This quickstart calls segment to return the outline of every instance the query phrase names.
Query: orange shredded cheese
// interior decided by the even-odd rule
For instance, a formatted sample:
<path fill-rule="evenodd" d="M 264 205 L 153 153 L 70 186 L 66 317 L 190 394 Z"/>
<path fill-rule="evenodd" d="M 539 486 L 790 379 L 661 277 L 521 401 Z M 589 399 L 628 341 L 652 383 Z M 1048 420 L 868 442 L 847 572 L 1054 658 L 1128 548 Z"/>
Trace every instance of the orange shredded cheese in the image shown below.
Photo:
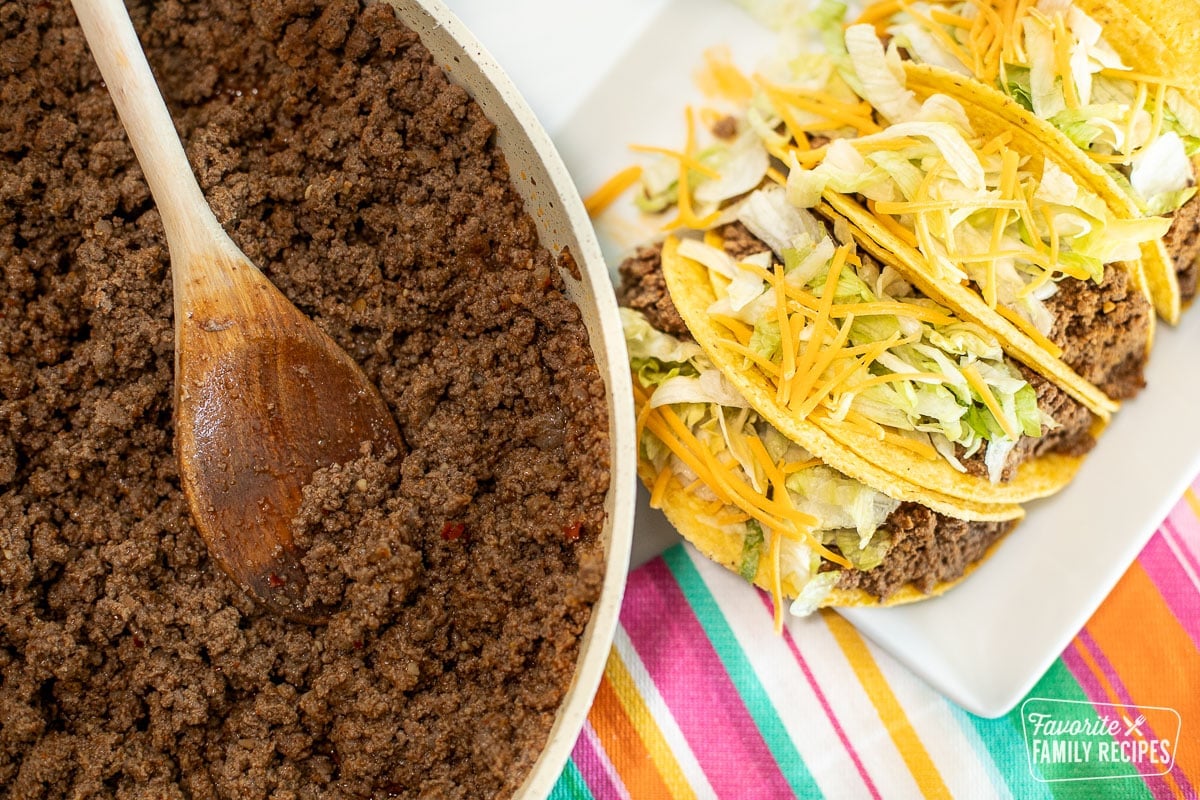
<path fill-rule="evenodd" d="M 996 309 L 999 314 L 1027 335 L 1040 347 L 1050 353 L 1053 358 L 1060 358 L 1063 353 L 1062 349 L 1039 331 L 1027 320 L 1018 313 L 1000 304 Z"/>
<path fill-rule="evenodd" d="M 707 49 L 703 54 L 704 66 L 695 76 L 700 89 L 710 96 L 721 97 L 736 103 L 745 103 L 753 97 L 753 84 L 734 64 L 728 46 L 719 46 Z"/>
<path fill-rule="evenodd" d="M 667 464 L 659 472 L 655 479 L 651 492 L 649 503 L 651 508 L 658 509 L 662 508 L 662 500 L 666 493 L 673 476 L 673 472 Z"/>
<path fill-rule="evenodd" d="M 901 225 L 898 219 L 890 215 L 881 214 L 876 211 L 877 204 L 872 200 L 868 200 L 867 204 L 873 215 L 877 218 L 881 225 L 898 238 L 911 247 L 918 248 L 918 242 L 913 232 Z"/>
<path fill-rule="evenodd" d="M 642 166 L 633 165 L 617 173 L 610 178 L 584 201 L 585 209 L 590 216 L 596 216 L 604 210 L 622 194 L 637 182 L 642 174 Z"/>

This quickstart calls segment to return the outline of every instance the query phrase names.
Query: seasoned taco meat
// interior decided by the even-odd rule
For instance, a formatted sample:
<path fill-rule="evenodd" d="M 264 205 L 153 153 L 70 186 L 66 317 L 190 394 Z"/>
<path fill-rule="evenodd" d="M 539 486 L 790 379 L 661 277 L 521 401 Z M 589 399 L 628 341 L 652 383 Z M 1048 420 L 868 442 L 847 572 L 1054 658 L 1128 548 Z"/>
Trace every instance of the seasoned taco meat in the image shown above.
<path fill-rule="evenodd" d="M 1110 397 L 1119 400 L 1132 398 L 1145 386 L 1144 369 L 1147 359 L 1147 338 L 1153 310 L 1145 296 L 1133 286 L 1131 277 L 1124 269 L 1108 266 L 1100 283 L 1071 279 L 1060 281 L 1057 292 L 1044 302 L 1056 320 L 1048 337 L 1063 350 L 1062 360 L 1084 378 L 1098 387 Z"/>
<path fill-rule="evenodd" d="M 1164 240 L 1166 248 L 1172 259 L 1177 272 L 1177 276 L 1181 297 L 1184 302 L 1189 302 L 1196 296 L 1198 279 L 1200 275 L 1200 193 L 1190 199 L 1174 213 L 1171 226 Z"/>
<path fill-rule="evenodd" d="M 733 259 L 743 259 L 755 254 L 769 250 L 768 246 L 756 237 L 741 222 L 735 222 L 722 227 L 718 232 L 722 237 L 722 247 Z"/>
<path fill-rule="evenodd" d="M 1050 415 L 1058 425 L 1052 429 L 1044 428 L 1041 437 L 1022 437 L 1006 460 L 1001 480 L 1011 480 L 1020 465 L 1033 458 L 1053 453 L 1069 456 L 1083 456 L 1092 449 L 1096 442 L 1091 430 L 1095 417 L 1089 410 L 1056 384 L 1022 364 L 1017 363 L 1022 375 L 1036 391 L 1039 407 Z M 985 462 L 985 451 L 981 450 L 968 459 L 961 459 L 969 474 L 987 478 L 988 472 Z"/>
<path fill-rule="evenodd" d="M 618 299 L 621 305 L 642 312 L 652 326 L 661 331 L 680 338 L 692 339 L 691 334 L 670 297 L 663 272 L 661 258 L 662 248 L 661 244 L 639 247 L 634 255 L 626 259 L 619 267 L 621 282 L 618 292 Z"/>
<path fill-rule="evenodd" d="M 609 458 L 604 388 L 580 317 L 512 184 L 491 124 L 463 90 L 451 84 L 387 4 L 347 0 L 131 2 L 131 10 L 205 191 L 236 241 L 295 303 L 359 361 L 395 414 L 409 451 L 402 457 L 374 456 L 318 475 L 295 524 L 317 592 L 342 603 L 327 627 L 289 624 L 258 608 L 214 564 L 189 520 L 172 449 L 173 336 L 170 269 L 160 219 L 67 1 L 0 3 L 0 800 L 219 800 L 508 797 L 529 773 L 572 678 L 580 639 L 603 578 L 602 527 Z"/>
<path fill-rule="evenodd" d="M 927 594 L 939 583 L 959 578 L 969 566 L 982 559 L 989 547 L 1015 526 L 1016 521 L 996 522 L 969 522 L 945 516 L 915 503 L 903 503 L 888 518 L 883 527 L 891 533 L 892 543 L 882 563 L 869 571 L 844 570 L 837 586 L 843 589 L 859 589 L 884 600 L 906 585 L 911 584 Z"/>

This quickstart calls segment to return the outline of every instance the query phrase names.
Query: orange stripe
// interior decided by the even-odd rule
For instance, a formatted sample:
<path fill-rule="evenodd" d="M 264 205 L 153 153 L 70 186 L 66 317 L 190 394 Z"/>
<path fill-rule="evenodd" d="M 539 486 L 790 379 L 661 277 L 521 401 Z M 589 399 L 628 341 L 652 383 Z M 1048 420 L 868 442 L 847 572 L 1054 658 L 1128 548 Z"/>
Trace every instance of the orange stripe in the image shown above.
<path fill-rule="evenodd" d="M 610 681 L 607 673 L 601 683 L 589 715 L 589 719 L 609 759 L 631 796 L 635 798 L 670 798 L 670 793 L 640 737 L 623 709 Z"/>
<path fill-rule="evenodd" d="M 951 800 L 951 795 L 940 774 L 915 730 L 862 637 L 845 619 L 833 612 L 822 609 L 823 619 L 843 652 L 911 773 L 924 798 L 944 798 Z"/>
<path fill-rule="evenodd" d="M 1185 727 L 1200 720 L 1200 660 L 1195 645 L 1170 610 L 1140 563 L 1135 561 L 1101 608 L 1089 622 L 1087 628 L 1119 676 L 1135 704 L 1172 707 L 1180 713 Z M 1200 775 L 1200 739 L 1193 730 L 1191 734 L 1184 733 L 1179 744 L 1176 759 L 1177 769 L 1190 776 Z"/>
<path fill-rule="evenodd" d="M 689 784 L 673 752 L 662 733 L 655 718 L 645 703 L 633 679 L 614 647 L 610 653 L 605 674 L 606 682 L 610 684 L 645 746 L 661 777 L 670 788 L 670 797 L 676 800 L 696 800 L 696 796 Z"/>
<path fill-rule="evenodd" d="M 1083 645 L 1080 639 L 1076 637 L 1072 645 L 1089 670 L 1099 682 L 1108 702 L 1117 705 L 1125 705 L 1087 647 Z M 1182 790 L 1169 772 L 1164 778 L 1170 787 L 1174 796 L 1183 800 L 1187 800 Z M 1139 729 L 1135 734 L 1136 741 L 1146 741 L 1145 737 Z"/>

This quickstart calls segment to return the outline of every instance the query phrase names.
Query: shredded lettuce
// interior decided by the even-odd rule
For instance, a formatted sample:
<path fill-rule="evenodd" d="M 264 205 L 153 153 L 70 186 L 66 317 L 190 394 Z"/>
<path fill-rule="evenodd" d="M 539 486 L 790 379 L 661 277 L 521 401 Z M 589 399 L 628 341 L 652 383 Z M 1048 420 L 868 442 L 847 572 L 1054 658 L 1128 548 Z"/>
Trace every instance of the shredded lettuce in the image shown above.
<path fill-rule="evenodd" d="M 763 529 L 757 521 L 749 520 L 746 524 L 746 531 L 744 536 L 738 571 L 742 578 L 752 583 L 756 576 L 765 540 Z"/>
<path fill-rule="evenodd" d="M 795 616 L 806 616 L 815 612 L 828 597 L 835 587 L 840 577 L 840 571 L 828 571 L 819 573 L 805 583 L 789 607 L 789 612 Z"/>
<path fill-rule="evenodd" d="M 881 528 L 864 543 L 861 536 L 855 531 L 846 529 L 839 530 L 834 533 L 834 542 L 842 554 L 850 561 L 852 566 L 858 570 L 867 571 L 879 566 L 890 549 L 892 540 L 890 532 L 885 528 Z"/>
<path fill-rule="evenodd" d="M 681 340 L 655 329 L 641 312 L 623 307 L 619 311 L 632 368 L 643 378 L 643 385 L 656 385 L 669 377 L 680 374 L 691 360 L 701 356 L 703 351 L 695 342 Z"/>
<path fill-rule="evenodd" d="M 794 473 L 786 479 L 787 490 L 803 500 L 805 509 L 819 518 L 821 529 L 851 528 L 855 530 L 863 542 L 869 541 L 875 532 L 900 503 L 828 467 L 817 466 Z"/>
<path fill-rule="evenodd" d="M 1157 214 L 1175 210 L 1179 206 L 1172 204 L 1181 200 L 1185 202 L 1190 195 L 1186 191 L 1191 188 L 1192 178 L 1191 164 L 1183 140 L 1176 132 L 1166 132 L 1134 156 L 1130 179 L 1132 186 L 1146 200 L 1148 213 Z"/>
<path fill-rule="evenodd" d="M 885 51 L 873 25 L 852 25 L 845 30 L 845 46 L 862 88 L 862 96 L 886 119 L 892 122 L 900 122 L 914 118 L 920 110 L 920 106 L 913 92 L 905 87 L 903 67 L 898 51 L 894 47 Z"/>
<path fill-rule="evenodd" d="M 769 165 L 769 155 L 761 139 L 752 131 L 747 131 L 736 138 L 731 144 L 714 149 L 712 157 L 706 161 L 719 174 L 719 178 L 700 178 L 695 186 L 694 195 L 697 201 L 711 204 L 729 200 L 749 192 L 757 187 L 765 178 Z"/>

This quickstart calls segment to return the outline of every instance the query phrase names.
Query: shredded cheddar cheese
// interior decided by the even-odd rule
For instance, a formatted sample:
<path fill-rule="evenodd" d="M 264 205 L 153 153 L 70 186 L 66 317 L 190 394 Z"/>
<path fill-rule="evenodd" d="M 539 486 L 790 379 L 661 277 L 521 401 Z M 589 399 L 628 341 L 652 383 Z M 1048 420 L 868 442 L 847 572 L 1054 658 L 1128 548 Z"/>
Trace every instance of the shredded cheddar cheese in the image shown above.
<path fill-rule="evenodd" d="M 734 65 L 728 47 L 713 47 L 703 53 L 704 65 L 696 74 L 697 83 L 704 92 L 710 96 L 719 97 L 737 103 L 745 103 L 752 98 L 754 91 L 753 83 Z"/>
<path fill-rule="evenodd" d="M 637 182 L 642 174 L 642 167 L 635 165 L 620 171 L 610 178 L 584 201 L 585 208 L 589 216 L 596 216 L 603 211 L 622 194 Z"/>

